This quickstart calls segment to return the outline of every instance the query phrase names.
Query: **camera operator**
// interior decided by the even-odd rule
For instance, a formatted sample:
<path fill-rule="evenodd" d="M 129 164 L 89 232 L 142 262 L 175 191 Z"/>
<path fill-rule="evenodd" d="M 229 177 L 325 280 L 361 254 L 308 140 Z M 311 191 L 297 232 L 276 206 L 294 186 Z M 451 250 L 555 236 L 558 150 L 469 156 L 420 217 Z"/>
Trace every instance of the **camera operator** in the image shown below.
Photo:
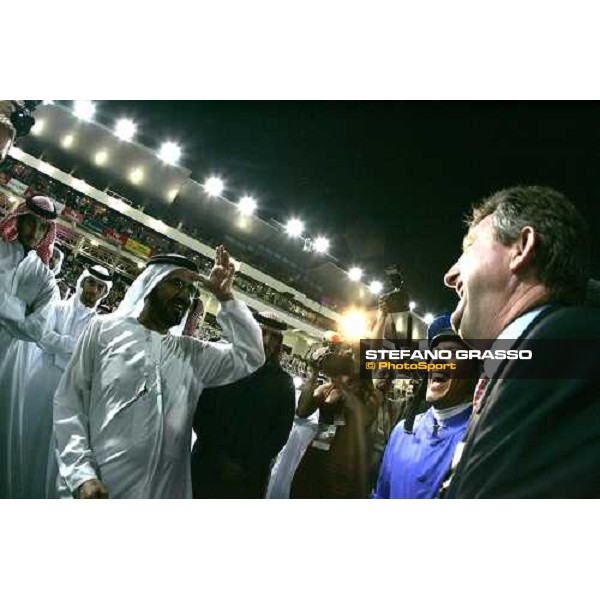
<path fill-rule="evenodd" d="M 0 100 L 0 164 L 5 160 L 16 138 L 21 137 L 28 134 L 35 122 L 32 113 L 40 101 L 30 101 Z"/>
<path fill-rule="evenodd" d="M 356 347 L 342 344 L 332 344 L 312 354 L 311 373 L 298 402 L 297 415 L 304 419 L 319 409 L 319 431 L 304 455 L 292 482 L 291 498 L 367 498 L 369 493 L 368 470 L 372 454 L 373 443 L 371 430 L 377 413 L 378 399 L 371 380 L 360 380 Z M 319 377 L 320 372 L 327 378 L 327 382 L 320 384 Z"/>

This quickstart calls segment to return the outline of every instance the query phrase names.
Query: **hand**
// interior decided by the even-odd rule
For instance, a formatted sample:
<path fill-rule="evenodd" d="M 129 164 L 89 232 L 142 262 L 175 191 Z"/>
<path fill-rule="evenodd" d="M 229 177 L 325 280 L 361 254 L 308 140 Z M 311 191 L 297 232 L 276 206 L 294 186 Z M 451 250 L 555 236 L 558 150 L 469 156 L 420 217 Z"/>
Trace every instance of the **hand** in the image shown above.
<path fill-rule="evenodd" d="M 222 245 L 216 247 L 216 255 L 214 265 L 208 277 L 201 275 L 197 277 L 198 281 L 214 294 L 217 299 L 222 302 L 233 298 L 232 290 L 235 268 L 233 264 L 230 260 L 229 254 Z"/>
<path fill-rule="evenodd" d="M 378 320 L 383 319 L 385 319 L 390 312 L 388 304 L 386 299 L 380 299 L 378 303 L 377 318 Z"/>
<path fill-rule="evenodd" d="M 333 386 L 333 383 L 324 383 L 319 386 L 315 389 L 313 393 L 313 397 L 318 399 L 324 401 L 330 392 Z"/>
<path fill-rule="evenodd" d="M 78 493 L 77 497 L 80 499 L 107 499 L 108 495 L 107 491 L 103 484 L 97 479 L 93 479 L 85 482 L 78 488 Z"/>

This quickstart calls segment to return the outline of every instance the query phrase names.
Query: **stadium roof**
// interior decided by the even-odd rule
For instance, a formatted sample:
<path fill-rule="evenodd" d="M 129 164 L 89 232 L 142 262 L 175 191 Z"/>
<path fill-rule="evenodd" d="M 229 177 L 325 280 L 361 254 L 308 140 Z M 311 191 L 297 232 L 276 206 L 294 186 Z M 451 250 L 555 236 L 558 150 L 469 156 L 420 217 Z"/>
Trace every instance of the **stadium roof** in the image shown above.
<path fill-rule="evenodd" d="M 262 220 L 258 215 L 242 217 L 236 204 L 222 197 L 214 198 L 208 196 L 199 182 L 191 179 L 192 172 L 184 167 L 165 164 L 154 151 L 135 142 L 127 142 L 118 138 L 111 129 L 99 123 L 82 120 L 66 107 L 58 104 L 40 106 L 36 111 L 36 126 L 34 134 L 18 140 L 24 150 L 45 160 L 100 189 L 116 191 L 120 197 L 143 205 L 146 212 L 157 211 L 159 219 L 167 210 L 184 218 L 190 217 L 189 225 L 198 225 L 201 231 L 230 246 L 234 255 L 246 250 L 257 258 L 257 267 L 268 272 L 274 267 L 279 267 L 286 276 L 297 276 L 300 288 L 319 286 L 320 290 L 315 290 L 320 296 L 344 302 L 361 302 L 367 293 L 365 284 L 349 282 L 347 274 L 330 255 L 304 251 L 302 241 L 289 238 L 281 224 Z M 274 277 L 278 278 L 277 272 L 271 272 Z"/>

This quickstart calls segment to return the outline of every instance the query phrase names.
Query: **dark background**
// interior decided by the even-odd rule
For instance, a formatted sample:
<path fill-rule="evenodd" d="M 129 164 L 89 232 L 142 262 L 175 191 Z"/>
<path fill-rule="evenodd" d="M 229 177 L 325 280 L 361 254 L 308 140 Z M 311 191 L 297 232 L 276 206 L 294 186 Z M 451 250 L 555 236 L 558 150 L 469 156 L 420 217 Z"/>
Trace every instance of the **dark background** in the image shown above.
<path fill-rule="evenodd" d="M 379 279 L 385 264 L 399 263 L 409 290 L 422 311 L 438 312 L 455 306 L 454 294 L 443 288 L 442 276 L 459 254 L 464 227 L 463 218 L 472 203 L 498 189 L 517 184 L 540 184 L 553 186 L 570 196 L 588 219 L 593 233 L 599 220 L 597 197 L 600 156 L 600 108 L 597 102 L 368 102 L 140 101 L 100 101 L 94 118 L 111 127 L 117 117 L 127 116 L 139 123 L 136 140 L 154 149 L 167 138 L 179 142 L 185 150 L 180 163 L 192 170 L 192 177 L 200 181 L 214 172 L 226 178 L 226 196 L 232 199 L 249 192 L 258 199 L 260 217 L 285 221 L 292 213 L 303 218 L 310 232 L 326 234 L 332 241 L 331 252 L 347 267 L 357 263 Z M 598 275 L 599 241 L 592 236 L 594 273 Z"/>

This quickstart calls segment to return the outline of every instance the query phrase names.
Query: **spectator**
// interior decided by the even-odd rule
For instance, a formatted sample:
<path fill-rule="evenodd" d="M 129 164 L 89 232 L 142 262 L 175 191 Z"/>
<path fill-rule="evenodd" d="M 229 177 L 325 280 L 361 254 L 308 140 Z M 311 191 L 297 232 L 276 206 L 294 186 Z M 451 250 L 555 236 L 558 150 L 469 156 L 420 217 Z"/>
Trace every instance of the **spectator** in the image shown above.
<path fill-rule="evenodd" d="M 29 343 L 39 341 L 48 317 L 51 302 L 58 294 L 54 277 L 47 265 L 51 259 L 56 230 L 55 225 L 56 211 L 52 201 L 45 197 L 35 197 L 22 203 L 0 223 L 0 323 L 0 498 L 22 497 L 22 474 L 26 472 L 27 465 L 22 463 L 21 447 L 25 436 L 24 405 L 24 386 L 29 366 Z"/>
<path fill-rule="evenodd" d="M 461 257 L 445 276 L 445 283 L 456 290 L 460 299 L 452 318 L 453 327 L 466 340 L 476 340 L 483 349 L 502 345 L 517 349 L 543 348 L 538 340 L 600 340 L 600 314 L 597 310 L 573 307 L 583 301 L 589 274 L 589 239 L 585 221 L 570 201 L 562 194 L 549 188 L 531 186 L 510 188 L 494 194 L 473 210 Z M 474 412 L 461 459 L 448 491 L 449 498 L 518 497 L 597 497 L 600 493 L 600 403 L 598 399 L 600 357 L 597 351 L 584 356 L 576 352 L 559 356 L 552 364 L 552 378 L 524 380 L 533 369 L 543 369 L 534 352 L 532 360 L 485 361 L 483 375 L 475 395 Z"/>
<path fill-rule="evenodd" d="M 319 408 L 319 431 L 304 455 L 295 474 L 291 490 L 291 498 L 365 498 L 369 495 L 368 470 L 373 448 L 371 429 L 378 409 L 378 399 L 371 380 L 361 380 L 358 371 L 358 364 L 355 358 L 356 348 L 348 347 L 343 350 L 339 349 L 319 359 L 322 370 L 329 382 L 318 385 L 319 369 L 314 366 L 300 397 L 296 414 L 302 418 L 308 418 Z"/>
<path fill-rule="evenodd" d="M 431 406 L 426 412 L 417 416 L 409 432 L 404 419 L 395 427 L 386 448 L 373 497 L 381 499 L 398 498 L 435 498 L 450 465 L 457 445 L 463 438 L 471 415 L 473 391 L 479 375 L 479 365 L 477 361 L 455 360 L 458 370 L 450 372 L 443 370 L 428 372 L 426 400 Z M 456 350 L 469 348 L 451 328 L 449 315 L 441 315 L 429 326 L 430 350 Z M 436 364 L 445 364 L 451 361 L 436 360 Z"/>
<path fill-rule="evenodd" d="M 48 321 L 41 337 L 37 344 L 40 350 L 39 355 L 32 363 L 30 372 L 26 382 L 25 401 L 27 424 L 27 435 L 22 444 L 22 453 L 26 462 L 26 467 L 22 473 L 23 481 L 22 498 L 56 498 L 56 485 L 58 473 L 54 451 L 54 445 L 51 441 L 52 427 L 52 402 L 58 384 L 77 342 L 85 327 L 96 313 L 97 306 L 110 290 L 111 285 L 111 277 L 105 267 L 95 265 L 83 271 L 77 282 L 75 294 L 67 300 L 60 300 L 52 302 Z"/>
<path fill-rule="evenodd" d="M 192 484 L 195 498 L 264 498 L 271 464 L 287 440 L 292 424 L 295 405 L 295 396 L 292 378 L 279 366 L 283 339 L 282 331 L 287 327 L 271 313 L 261 313 L 255 317 L 261 326 L 266 359 L 265 364 L 249 377 L 235 383 L 205 391 L 200 398 L 194 421 L 194 428 L 197 438 L 192 454 Z"/>

